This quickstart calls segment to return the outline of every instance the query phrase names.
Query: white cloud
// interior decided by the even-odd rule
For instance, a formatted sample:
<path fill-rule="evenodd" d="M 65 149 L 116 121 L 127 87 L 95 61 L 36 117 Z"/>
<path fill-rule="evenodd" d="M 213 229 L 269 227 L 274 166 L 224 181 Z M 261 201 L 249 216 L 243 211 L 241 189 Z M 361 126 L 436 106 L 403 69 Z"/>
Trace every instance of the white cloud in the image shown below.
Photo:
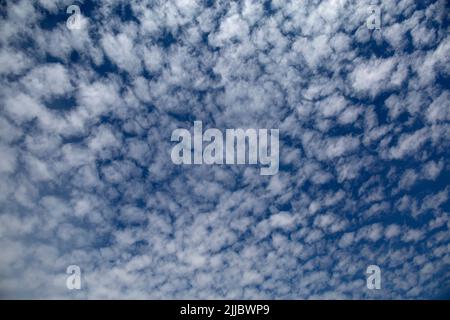
<path fill-rule="evenodd" d="M 5 253 L 0 260 L 0 289 L 5 297 L 60 298 L 246 298 L 433 298 L 442 287 L 449 250 L 448 188 L 446 183 L 449 136 L 448 89 L 444 82 L 449 74 L 449 39 L 442 0 L 418 7 L 414 1 L 382 2 L 382 30 L 366 30 L 367 1 L 271 1 L 269 10 L 257 0 L 240 3 L 217 2 L 207 7 L 200 1 L 170 1 L 162 3 L 111 1 L 96 4 L 89 13 L 81 3 L 84 26 L 74 33 L 66 28 L 65 21 L 43 28 L 46 11 L 57 14 L 66 7 L 66 1 L 32 3 L 25 0 L 7 4 L 6 17 L 0 23 L 0 142 L 0 249 Z M 242 166 L 174 166 L 170 160 L 170 134 L 175 128 L 190 127 L 193 119 L 212 127 L 280 128 L 280 173 L 274 177 L 261 177 L 254 168 Z M 366 266 L 374 263 L 383 267 L 383 291 L 369 294 L 363 280 Z M 65 267 L 74 263 L 81 266 L 86 286 L 79 292 L 68 292 L 65 287 Z M 49 108 L 61 99 L 64 109 Z M 422 182 L 428 186 L 416 193 Z"/>

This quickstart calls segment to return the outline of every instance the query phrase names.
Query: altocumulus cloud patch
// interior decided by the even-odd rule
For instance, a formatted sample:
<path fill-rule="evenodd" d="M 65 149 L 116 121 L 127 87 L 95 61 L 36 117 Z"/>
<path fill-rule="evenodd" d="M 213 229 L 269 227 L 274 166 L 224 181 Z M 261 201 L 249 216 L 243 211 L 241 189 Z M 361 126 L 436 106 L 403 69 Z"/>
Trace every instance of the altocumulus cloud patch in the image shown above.
<path fill-rule="evenodd" d="M 210 1 L 22 1 L 5 1 L 0 8 L 0 292 L 1 298 L 164 298 L 168 299 L 223 298 L 231 299 L 384 298 L 434 298 L 449 293 L 449 230 L 450 64 L 449 10 L 447 1 Z M 226 161 L 179 166 L 171 161 L 172 131 L 182 128 L 190 132 L 196 120 L 217 133 L 231 128 L 279 130 L 279 160 L 275 174 L 260 175 L 260 167 L 248 162 L 228 166 Z M 366 281 L 369 272 L 381 274 L 370 285 Z"/>

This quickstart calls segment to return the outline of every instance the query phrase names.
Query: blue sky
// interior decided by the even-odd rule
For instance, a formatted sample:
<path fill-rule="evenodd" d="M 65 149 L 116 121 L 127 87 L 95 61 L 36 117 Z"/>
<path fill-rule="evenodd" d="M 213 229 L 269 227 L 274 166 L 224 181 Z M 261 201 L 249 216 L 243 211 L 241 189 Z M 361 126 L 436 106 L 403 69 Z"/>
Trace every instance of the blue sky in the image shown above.
<path fill-rule="evenodd" d="M 447 1 L 280 1 L 91 1 L 40 0 L 36 1 L 7 1 L 0 9 L 0 298 L 244 299 L 420 299 L 448 297 L 449 288 L 450 237 L 449 230 L 450 62 L 449 9 Z M 202 121 L 204 128 L 278 128 L 280 132 L 280 170 L 276 176 L 260 176 L 258 167 L 246 165 L 176 165 L 171 162 L 171 132 L 177 128 L 192 129 L 194 120 Z M 65 268 L 77 264 L 82 270 L 82 290 L 67 290 Z M 367 290 L 365 272 L 368 265 L 379 265 L 382 276 L 382 290 Z M 81 9 L 80 29 L 68 30 L 66 8 L 75 3 Z M 381 30 L 367 29 L 368 7 L 375 4 L 381 8 Z"/>

